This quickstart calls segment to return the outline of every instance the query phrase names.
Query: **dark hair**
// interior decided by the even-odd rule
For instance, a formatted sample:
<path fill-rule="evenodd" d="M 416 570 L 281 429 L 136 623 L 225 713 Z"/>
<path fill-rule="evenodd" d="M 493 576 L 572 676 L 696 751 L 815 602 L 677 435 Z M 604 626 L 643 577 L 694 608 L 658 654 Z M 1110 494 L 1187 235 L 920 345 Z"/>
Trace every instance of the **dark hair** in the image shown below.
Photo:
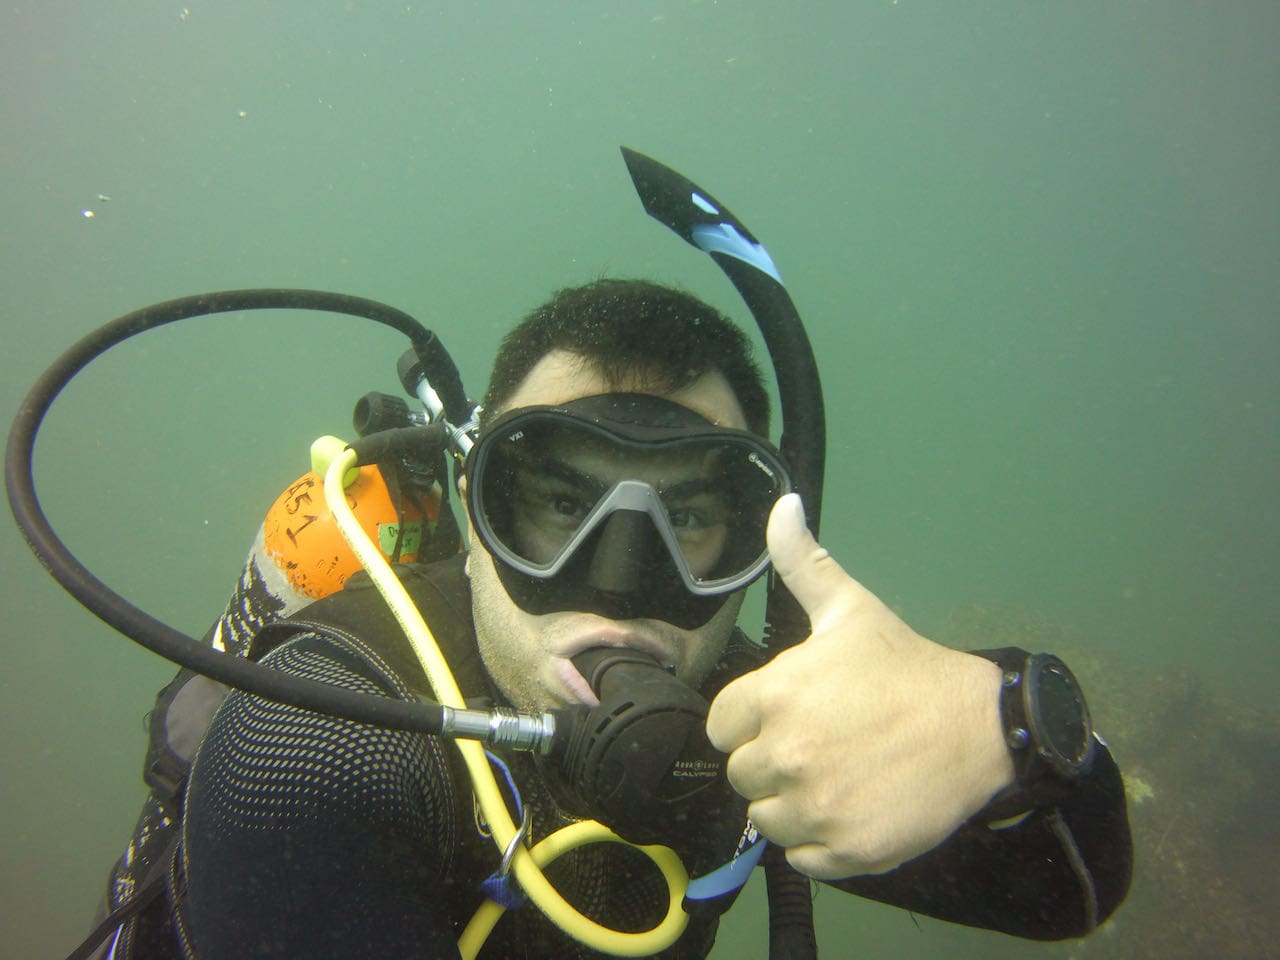
<path fill-rule="evenodd" d="M 714 369 L 726 378 L 743 411 L 749 430 L 767 437 L 770 411 L 768 397 L 748 339 L 739 328 L 713 308 L 686 293 L 643 280 L 602 279 L 584 286 L 562 289 L 528 315 L 505 336 L 496 356 L 484 402 L 485 411 L 501 410 L 542 357 L 557 349 L 575 354 L 600 373 L 610 386 L 637 379 L 648 389 L 665 392 L 678 390 Z"/>

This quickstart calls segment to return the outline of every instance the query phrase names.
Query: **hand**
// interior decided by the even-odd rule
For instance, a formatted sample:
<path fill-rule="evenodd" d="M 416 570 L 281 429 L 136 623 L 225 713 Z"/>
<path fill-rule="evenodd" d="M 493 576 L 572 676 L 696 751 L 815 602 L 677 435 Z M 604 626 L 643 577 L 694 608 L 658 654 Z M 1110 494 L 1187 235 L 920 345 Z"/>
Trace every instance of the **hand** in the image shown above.
<path fill-rule="evenodd" d="M 735 790 L 750 801 L 749 815 L 765 837 L 786 848 L 790 864 L 811 877 L 831 879 L 886 871 L 933 848 L 1013 780 L 1013 763 L 1003 740 L 999 711 L 1000 668 L 986 660 L 938 645 L 916 633 L 830 557 L 808 532 L 798 495 L 781 498 L 769 518 L 768 543 L 774 567 L 810 618 L 812 633 L 803 643 L 782 652 L 765 666 L 730 683 L 713 702 L 706 726 L 712 744 L 730 754 L 726 771 Z"/>

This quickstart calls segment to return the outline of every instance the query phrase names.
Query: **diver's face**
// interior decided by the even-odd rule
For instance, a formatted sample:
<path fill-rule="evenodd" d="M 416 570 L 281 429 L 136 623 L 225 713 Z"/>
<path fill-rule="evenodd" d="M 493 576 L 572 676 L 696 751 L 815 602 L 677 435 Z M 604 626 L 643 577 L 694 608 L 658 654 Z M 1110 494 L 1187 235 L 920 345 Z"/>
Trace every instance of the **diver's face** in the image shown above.
<path fill-rule="evenodd" d="M 697 687 L 720 659 L 741 607 L 743 592 L 734 593 L 704 626 L 686 630 L 657 619 L 611 620 L 596 614 L 570 610 L 534 616 L 519 608 L 507 593 L 481 540 L 472 534 L 468 563 L 479 649 L 488 672 L 515 707 L 533 711 L 575 703 L 595 704 L 594 694 L 571 661 L 575 655 L 594 646 L 627 647 L 646 652 L 674 670 L 681 680 Z M 568 351 L 552 351 L 536 364 L 504 410 L 488 412 L 490 416 L 527 406 L 560 405 L 579 398 L 610 392 L 653 393 L 640 382 L 609 385 L 600 375 Z M 717 426 L 746 429 L 744 414 L 726 379 L 712 371 L 681 390 L 660 395 L 695 412 Z M 588 447 L 572 452 L 575 466 L 607 482 L 632 477 L 658 486 L 684 480 L 695 465 L 654 459 L 629 472 L 622 466 Z M 718 532 L 705 532 L 704 549 L 713 553 Z M 537 538 L 540 531 L 529 529 L 526 535 Z"/>

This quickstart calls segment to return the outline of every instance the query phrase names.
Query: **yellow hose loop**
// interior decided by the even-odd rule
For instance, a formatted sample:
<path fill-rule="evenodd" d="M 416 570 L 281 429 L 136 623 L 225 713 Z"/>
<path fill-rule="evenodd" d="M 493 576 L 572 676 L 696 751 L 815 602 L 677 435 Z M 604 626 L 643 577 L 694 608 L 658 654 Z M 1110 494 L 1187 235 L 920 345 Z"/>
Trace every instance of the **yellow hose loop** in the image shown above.
<path fill-rule="evenodd" d="M 664 846 L 637 846 L 624 840 L 597 821 L 581 821 L 565 827 L 545 838 L 526 853 L 541 877 L 541 869 L 563 854 L 584 845 L 599 842 L 614 842 L 634 847 L 650 857 L 662 873 L 675 907 L 680 904 L 688 884 L 687 872 L 675 852 Z M 676 940 L 687 926 L 688 916 L 683 910 L 673 908 L 659 925 L 641 933 L 627 934 L 598 925 L 574 910 L 573 930 L 552 916 L 553 921 L 577 939 L 581 930 L 590 928 L 600 941 L 612 944 L 608 948 L 598 947 L 617 956 L 640 957 L 660 952 Z M 503 906 L 488 899 L 477 911 L 457 942 L 463 960 L 474 960 L 485 940 L 505 911 Z"/>
<path fill-rule="evenodd" d="M 640 933 L 625 933 L 601 926 L 580 913 L 559 894 L 542 873 L 540 866 L 587 842 L 626 842 L 597 821 L 584 821 L 555 832 L 533 848 L 546 851 L 544 860 L 523 847 L 517 848 L 511 867 L 521 888 L 538 909 L 565 932 L 594 950 L 620 956 L 643 956 L 660 952 L 680 937 L 689 919 L 681 906 L 689 878 L 676 853 L 662 846 L 635 846 L 655 862 L 667 882 L 671 898 L 668 914 L 658 926 Z M 333 459 L 324 474 L 326 499 L 342 533 L 400 624 L 420 660 L 437 701 L 446 707 L 465 708 L 464 700 L 449 667 L 416 605 L 376 545 L 367 537 L 346 501 L 341 479 L 358 461 L 354 451 L 347 449 Z M 499 851 L 505 850 L 518 832 L 481 745 L 478 741 L 455 740 L 469 771 L 475 795 Z M 501 907 L 483 932 L 486 937 L 501 914 Z M 483 937 L 474 946 L 478 952 Z"/>

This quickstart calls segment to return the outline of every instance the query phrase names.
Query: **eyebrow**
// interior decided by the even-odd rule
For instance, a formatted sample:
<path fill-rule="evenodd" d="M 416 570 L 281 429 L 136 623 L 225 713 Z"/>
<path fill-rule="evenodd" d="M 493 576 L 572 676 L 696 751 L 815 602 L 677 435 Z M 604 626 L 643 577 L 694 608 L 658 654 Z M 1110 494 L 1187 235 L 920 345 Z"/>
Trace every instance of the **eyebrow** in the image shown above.
<path fill-rule="evenodd" d="M 528 469 L 539 472 L 583 490 L 605 491 L 627 477 L 608 481 L 588 472 L 578 469 L 559 459 L 543 459 L 537 462 L 525 461 L 524 466 Z M 655 486 L 660 498 L 689 499 L 704 493 L 718 494 L 724 492 L 724 479 L 694 478 L 677 482 L 668 486 Z"/>
<path fill-rule="evenodd" d="M 679 482 L 669 487 L 659 489 L 659 497 L 681 500 L 690 499 L 703 493 L 718 494 L 724 492 L 725 482 L 703 478 Z"/>
<path fill-rule="evenodd" d="M 575 468 L 562 460 L 547 458 L 539 458 L 535 460 L 525 460 L 522 465 L 532 472 L 539 472 L 579 488 L 602 490 L 610 486 L 594 475 Z"/>

